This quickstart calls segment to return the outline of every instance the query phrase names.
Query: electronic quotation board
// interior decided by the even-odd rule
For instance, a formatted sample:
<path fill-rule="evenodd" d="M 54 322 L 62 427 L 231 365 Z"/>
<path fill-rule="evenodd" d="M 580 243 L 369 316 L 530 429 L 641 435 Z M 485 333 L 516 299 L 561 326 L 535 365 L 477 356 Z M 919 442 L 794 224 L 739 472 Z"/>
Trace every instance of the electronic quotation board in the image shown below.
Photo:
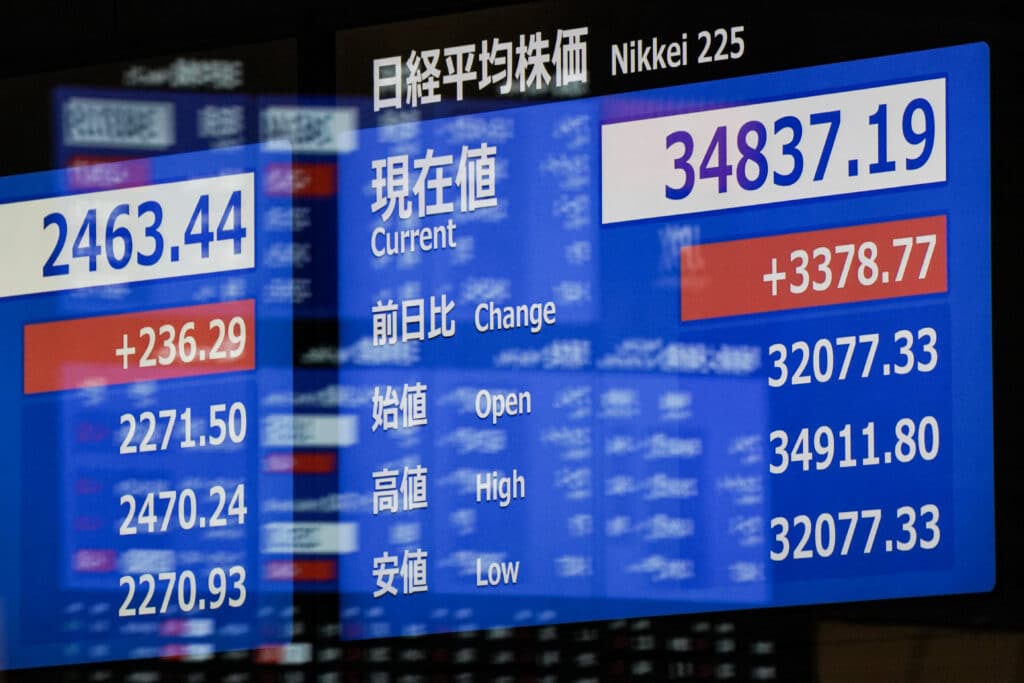
<path fill-rule="evenodd" d="M 372 58 L 373 92 L 360 101 L 147 95 L 64 89 L 54 93 L 62 171 L 0 179 L 0 324 L 5 330 L 0 503 L 2 547 L 16 560 L 0 563 L 0 665 L 11 668 L 139 657 L 187 657 L 288 642 L 293 589 L 338 592 L 341 640 L 616 618 L 985 591 L 995 582 L 988 48 L 982 43 L 594 97 L 581 97 L 596 67 L 586 25 Z M 699 62 L 710 49 L 739 59 L 746 48 L 742 26 L 675 41 L 613 45 L 611 73 Z M 303 321 L 337 318 L 336 348 L 294 348 Z M 491 96 L 545 89 L 565 98 L 527 106 L 488 106 Z M 307 357 L 331 357 L 325 368 L 296 368 Z M 158 156 L 93 165 L 121 154 Z"/>
<path fill-rule="evenodd" d="M 276 279 L 286 275 L 266 257 L 292 236 L 280 217 L 290 210 L 290 198 L 268 198 L 261 187 L 269 154 L 254 146 L 87 166 L 0 180 L 0 214 L 5 243 L 0 289 L 4 342 L 3 428 L 8 440 L 2 456 L 2 542 L 7 558 L 0 569 L 0 652 L 4 666 L 21 667 L 120 658 L 193 656 L 216 650 L 253 647 L 278 635 L 266 629 L 279 606 L 292 604 L 291 577 L 275 576 L 273 562 L 261 553 L 260 530 L 274 523 L 259 502 L 276 490 L 290 496 L 291 480 L 268 474 L 261 464 L 276 440 L 290 439 L 291 413 L 265 409 L 261 397 L 291 388 L 291 308 L 265 303 Z"/>
<path fill-rule="evenodd" d="M 478 82 L 463 78 L 472 51 L 480 78 L 501 39 L 445 49 L 431 88 L 428 51 L 373 60 L 374 105 L 395 123 L 361 130 L 358 148 L 339 167 L 341 386 L 352 398 L 353 436 L 339 463 L 343 514 L 360 532 L 340 561 L 342 636 L 356 638 L 647 615 L 983 591 L 994 584 L 991 327 L 987 46 L 977 44 L 615 95 L 420 119 L 410 113 L 449 102 L 452 113 Z M 569 28 L 519 38 L 527 48 L 541 35 L 552 54 L 548 85 L 556 88 L 587 77 L 571 68 L 588 31 Z M 529 89 L 536 72 L 528 65 L 506 74 L 508 87 Z M 612 52 L 612 69 L 640 58 L 632 47 Z"/>

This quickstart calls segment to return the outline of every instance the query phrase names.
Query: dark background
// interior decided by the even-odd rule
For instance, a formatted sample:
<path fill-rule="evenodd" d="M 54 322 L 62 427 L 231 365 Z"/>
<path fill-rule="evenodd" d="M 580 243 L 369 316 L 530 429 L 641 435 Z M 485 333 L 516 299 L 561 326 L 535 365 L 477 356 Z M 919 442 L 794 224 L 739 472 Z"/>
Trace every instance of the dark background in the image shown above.
<path fill-rule="evenodd" d="M 375 672 L 390 673 L 390 680 L 444 680 L 457 675 L 515 680 L 631 678 L 714 680 L 752 680 L 772 669 L 775 680 L 1024 680 L 1024 568 L 1021 561 L 1024 485 L 1015 434 L 1019 424 L 1015 392 L 1020 363 L 1015 330 L 1021 250 L 1019 196 L 1024 177 L 1024 121 L 1022 24 L 1009 4 L 963 3 L 952 16 L 936 9 L 914 12 L 858 3 L 811 11 L 788 9 L 693 11 L 678 3 L 641 3 L 630 1 L 609 12 L 559 2 L 508 9 L 509 27 L 539 16 L 543 24 L 582 11 L 594 35 L 610 38 L 629 27 L 621 40 L 655 33 L 671 18 L 690 24 L 746 25 L 747 55 L 741 60 L 688 71 L 683 78 L 712 79 L 984 40 L 991 49 L 993 307 L 997 569 L 996 590 L 987 594 L 680 617 L 363 643 L 340 647 L 330 628 L 337 620 L 337 604 L 324 596 L 297 596 L 298 640 L 313 643 L 313 661 L 296 666 L 278 665 L 256 652 L 229 654 L 204 663 L 140 662 L 1 673 L 0 680 L 156 681 L 165 680 L 309 681 L 360 680 Z M 132 2 L 113 0 L 7 2 L 0 15 L 0 175 L 16 174 L 54 168 L 50 92 L 57 85 L 120 87 L 125 64 L 166 64 L 178 55 L 244 60 L 246 84 L 237 92 L 304 95 L 370 94 L 358 74 L 369 70 L 336 66 L 336 31 L 402 20 L 432 17 L 508 4 L 433 0 L 408 7 L 398 3 L 318 3 L 300 0 L 277 3 Z M 591 95 L 671 84 L 658 74 L 609 82 L 595 73 Z M 331 328 L 323 321 L 311 334 Z M 337 83 L 355 84 L 343 93 Z"/>

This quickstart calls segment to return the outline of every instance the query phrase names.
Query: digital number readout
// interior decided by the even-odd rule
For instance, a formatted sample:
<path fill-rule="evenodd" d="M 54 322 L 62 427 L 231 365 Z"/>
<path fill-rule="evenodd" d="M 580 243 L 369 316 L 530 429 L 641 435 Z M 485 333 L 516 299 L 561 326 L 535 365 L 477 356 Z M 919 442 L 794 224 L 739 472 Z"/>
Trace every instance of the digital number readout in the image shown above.
<path fill-rule="evenodd" d="M 243 526 L 248 510 L 245 501 L 245 484 L 239 484 L 229 493 L 225 486 L 215 485 L 204 495 L 198 495 L 194 489 L 186 488 L 179 491 L 172 490 L 148 493 L 142 496 L 127 494 L 121 496 L 120 503 L 126 510 L 125 517 L 119 528 L 119 535 L 136 535 L 141 528 L 148 533 L 166 532 L 169 528 L 184 531 L 195 529 L 223 527 L 231 523 Z M 204 512 L 209 507 L 209 513 Z"/>
<path fill-rule="evenodd" d="M 678 130 L 668 134 L 665 139 L 666 149 L 680 152 L 673 160 L 673 166 L 682 173 L 679 185 L 666 184 L 665 197 L 674 200 L 684 200 L 694 192 L 695 180 L 715 180 L 719 194 L 729 191 L 729 178 L 734 176 L 739 189 L 750 191 L 760 189 L 766 182 L 785 187 L 799 183 L 806 169 L 813 168 L 813 182 L 820 182 L 826 177 L 842 119 L 842 110 L 812 112 L 804 122 L 798 116 L 786 115 L 773 121 L 770 127 L 760 120 L 750 120 L 740 126 L 734 136 L 727 125 L 719 125 L 711 135 L 698 167 L 693 134 L 687 130 Z M 909 171 L 918 170 L 927 164 L 935 145 L 935 113 L 929 100 L 919 97 L 910 101 L 903 110 L 901 128 L 905 142 L 918 150 L 900 161 L 902 167 Z M 890 158 L 888 104 L 882 102 L 866 120 L 873 129 L 876 152 L 874 159 L 867 164 L 867 173 L 891 173 L 897 170 L 897 162 Z M 824 134 L 820 147 L 808 152 L 801 148 L 806 126 L 823 126 Z M 771 169 L 766 151 L 770 141 L 779 145 L 785 172 Z M 847 166 L 848 175 L 853 178 L 860 172 L 859 159 L 851 159 Z M 729 162 L 730 158 L 736 158 L 735 166 Z M 775 136 L 781 136 L 783 141 L 774 140 Z"/>
<path fill-rule="evenodd" d="M 228 321 L 218 318 L 212 318 L 206 323 L 205 345 L 200 347 L 196 337 L 197 325 L 196 321 L 187 321 L 178 326 L 166 323 L 156 328 L 147 325 L 140 328 L 136 335 L 123 334 L 121 345 L 112 352 L 122 360 L 122 369 L 126 370 L 133 364 L 140 368 L 174 365 L 176 361 L 182 364 L 210 361 L 234 360 L 244 354 L 247 341 L 247 322 L 242 316 L 234 316 Z"/>
<path fill-rule="evenodd" d="M 778 295 L 780 282 L 789 280 L 788 289 L 791 294 L 802 294 L 808 291 L 822 292 L 832 288 L 844 289 L 852 276 L 860 286 L 867 287 L 877 284 L 901 283 L 907 273 L 907 267 L 915 245 L 923 245 L 919 268 L 911 277 L 926 281 L 936 243 L 936 234 L 927 234 L 911 237 L 897 237 L 892 239 L 892 249 L 901 249 L 899 264 L 894 274 L 879 268 L 879 245 L 872 241 L 816 247 L 809 253 L 804 249 L 795 249 L 788 255 L 788 262 L 781 265 L 778 257 L 771 257 L 771 269 L 762 275 L 763 281 L 770 286 L 773 297 Z"/>
<path fill-rule="evenodd" d="M 119 580 L 119 585 L 127 590 L 124 599 L 118 610 L 118 617 L 138 617 L 172 613 L 188 613 L 219 609 L 223 607 L 236 608 L 244 605 L 247 597 L 245 568 L 239 565 L 226 568 L 214 567 L 203 576 L 191 570 L 160 572 L 156 574 L 147 573 L 136 576 L 122 576 Z"/>
<path fill-rule="evenodd" d="M 0 223 L 20 226 L 9 232 L 0 260 L 0 298 L 5 297 L 247 269 L 255 267 L 255 205 L 253 173 L 248 173 L 4 204 L 0 204 Z"/>
<path fill-rule="evenodd" d="M 243 402 L 234 402 L 230 406 L 224 403 L 211 405 L 205 422 L 195 421 L 207 428 L 203 434 L 194 424 L 192 408 L 145 411 L 138 413 L 125 413 L 120 416 L 120 425 L 124 436 L 119 448 L 120 454 L 163 452 L 173 448 L 187 449 L 226 444 L 241 444 L 245 441 L 248 427 L 247 409 Z"/>
<path fill-rule="evenodd" d="M 937 348 L 938 332 L 932 327 L 923 327 L 916 330 L 901 329 L 892 333 L 891 342 L 882 344 L 882 360 L 878 362 L 881 336 L 878 332 L 819 339 L 812 342 L 798 340 L 788 344 L 774 343 L 767 348 L 772 371 L 767 384 L 774 389 L 788 385 L 798 386 L 860 378 L 864 380 L 873 376 L 906 375 L 913 373 L 931 373 L 937 366 L 940 358 Z"/>
<path fill-rule="evenodd" d="M 255 365 L 255 301 L 250 299 L 217 303 L 26 325 L 24 329 L 25 393 L 36 393 L 88 386 L 123 384 L 138 381 L 203 375 L 253 369 Z M 67 344 L 66 339 L 76 339 L 76 344 Z"/>
<path fill-rule="evenodd" d="M 69 251 L 66 247 L 69 237 L 69 218 L 62 213 L 54 212 L 43 217 L 43 228 L 56 227 L 56 239 L 53 250 L 42 267 L 42 277 L 68 276 L 74 259 L 85 259 L 89 272 L 95 272 L 103 264 L 114 270 L 122 270 L 132 262 L 143 267 L 156 266 L 166 257 L 172 263 L 182 259 L 182 248 L 197 244 L 199 259 L 210 258 L 212 242 L 231 241 L 233 255 L 241 254 L 244 240 L 249 231 L 242 223 L 242 190 L 235 190 L 229 197 L 214 231 L 210 228 L 210 194 L 200 194 L 191 217 L 184 230 L 177 229 L 180 245 L 174 244 L 166 248 L 162 204 L 156 201 L 146 201 L 134 207 L 126 202 L 116 205 L 106 218 L 101 240 L 98 235 L 98 210 L 92 207 L 86 211 Z M 148 244 L 136 250 L 140 233 Z M 195 255 L 185 254 L 191 262 L 197 260 Z"/>
<path fill-rule="evenodd" d="M 793 434 L 781 429 L 772 431 L 769 437 L 776 459 L 768 465 L 771 474 L 784 474 L 791 465 L 800 465 L 805 472 L 810 470 L 813 461 L 815 471 L 826 470 L 835 465 L 840 468 L 911 462 L 918 458 L 925 461 L 933 461 L 940 453 L 940 428 L 936 417 L 928 415 L 918 420 L 911 418 L 901 418 L 896 423 L 889 441 L 876 446 L 876 423 L 871 421 L 861 428 L 846 424 L 839 428 L 824 425 L 816 427 L 803 427 Z M 877 448 L 886 448 L 880 457 Z"/>
<path fill-rule="evenodd" d="M 685 321 L 891 299 L 902 297 L 941 293 L 947 290 L 947 241 L 945 216 L 934 215 L 917 218 L 687 246 L 681 248 L 681 319 Z"/>
<path fill-rule="evenodd" d="M 603 223 L 611 223 L 941 182 L 946 179 L 946 80 L 940 78 L 604 125 L 602 129 Z"/>
<path fill-rule="evenodd" d="M 941 539 L 940 510 L 934 503 L 919 506 L 903 505 L 891 512 L 875 509 L 854 510 L 835 513 L 822 513 L 814 517 L 803 514 L 790 518 L 780 516 L 772 518 L 770 525 L 775 542 L 769 558 L 774 562 L 843 556 L 860 553 L 866 555 L 878 552 L 907 552 L 917 550 L 932 550 L 938 547 Z M 897 519 L 895 525 L 887 518 L 891 515 Z"/>

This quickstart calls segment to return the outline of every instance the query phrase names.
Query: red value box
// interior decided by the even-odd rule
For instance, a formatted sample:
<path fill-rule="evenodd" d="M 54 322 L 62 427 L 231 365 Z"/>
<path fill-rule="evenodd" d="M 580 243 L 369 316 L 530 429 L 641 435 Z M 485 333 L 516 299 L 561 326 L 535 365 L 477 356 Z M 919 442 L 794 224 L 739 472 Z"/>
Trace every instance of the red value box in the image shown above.
<path fill-rule="evenodd" d="M 264 566 L 264 572 L 266 580 L 271 581 L 327 582 L 337 580 L 337 561 L 332 559 L 277 559 L 267 561 Z"/>
<path fill-rule="evenodd" d="M 687 321 L 947 292 L 946 216 L 927 217 L 684 247 L 681 251 L 681 320 Z"/>
<path fill-rule="evenodd" d="M 71 389 L 250 370 L 255 368 L 255 312 L 254 299 L 26 325 L 24 329 L 24 393 L 29 394 Z"/>
<path fill-rule="evenodd" d="M 332 452 L 325 451 L 323 452 L 303 452 L 299 453 L 287 452 L 272 452 L 267 454 L 264 459 L 264 472 L 275 474 L 305 474 L 324 475 L 336 472 L 337 466 L 337 455 Z"/>
<path fill-rule="evenodd" d="M 305 163 L 269 163 L 265 169 L 265 189 L 268 196 L 278 197 L 283 196 L 306 197 L 329 197 L 337 194 L 337 164 L 304 162 Z"/>

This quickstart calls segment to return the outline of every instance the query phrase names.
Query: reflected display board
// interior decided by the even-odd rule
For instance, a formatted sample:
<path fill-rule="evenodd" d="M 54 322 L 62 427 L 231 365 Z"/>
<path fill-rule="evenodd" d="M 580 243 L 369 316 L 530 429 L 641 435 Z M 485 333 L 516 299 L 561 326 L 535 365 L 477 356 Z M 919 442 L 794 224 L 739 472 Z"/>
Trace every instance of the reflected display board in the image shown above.
<path fill-rule="evenodd" d="M 291 199 L 290 213 L 278 206 L 268 217 L 279 231 L 290 225 L 294 240 L 275 244 L 263 266 L 278 271 L 267 290 L 267 303 L 292 306 L 295 318 L 333 319 L 336 314 L 336 204 L 337 181 L 335 167 L 338 156 L 349 151 L 361 112 L 355 104 L 337 105 L 333 98 L 310 99 L 285 96 L 167 92 L 103 88 L 61 87 L 53 91 L 54 151 L 59 167 L 74 167 L 84 179 L 91 173 L 96 181 L 107 163 L 134 157 L 210 149 L 268 141 L 263 191 L 271 198 Z M 363 97 L 358 101 L 363 107 L 370 106 Z M 100 163 L 91 172 L 85 168 Z"/>
<path fill-rule="evenodd" d="M 273 629 L 292 602 L 291 578 L 274 575 L 272 558 L 262 558 L 260 539 L 275 522 L 260 503 L 268 495 L 290 496 L 292 482 L 263 468 L 268 449 L 291 434 L 291 412 L 267 409 L 261 397 L 291 388 L 291 308 L 266 303 L 278 269 L 265 266 L 267 254 L 291 240 L 290 229 L 274 230 L 264 216 L 290 209 L 290 198 L 270 198 L 261 190 L 265 153 L 255 145 L 0 179 L 0 225 L 5 234 L 0 281 L 0 319 L 4 328 L 3 431 L 0 542 L 9 561 L 0 563 L 0 664 L 12 668 L 140 657 L 195 657 L 226 649 L 247 648 L 280 636 Z"/>
<path fill-rule="evenodd" d="M 994 546 L 988 48 L 981 43 L 642 91 L 524 106 L 499 102 L 505 93 L 575 96 L 609 53 L 587 44 L 587 27 L 567 24 L 556 31 L 503 35 L 453 47 L 424 31 L 412 51 L 395 56 L 362 44 L 371 87 L 377 123 L 339 163 L 340 388 L 354 429 L 340 456 L 341 516 L 357 530 L 339 557 L 343 639 L 662 614 L 985 591 L 994 585 Z M 703 59 L 697 34 L 678 42 L 612 44 L 611 75 L 652 63 Z M 739 59 L 745 49 L 743 26 L 708 33 L 705 47 Z"/>
<path fill-rule="evenodd" d="M 291 676 L 418 668 L 421 662 L 475 666 L 462 646 L 406 659 L 388 643 L 336 643 L 494 628 L 485 638 L 544 648 L 545 668 L 563 645 L 579 655 L 605 641 L 594 629 L 515 631 L 505 629 L 608 619 L 613 648 L 644 650 L 628 618 L 986 592 L 996 584 L 992 230 L 992 171 L 991 114 L 989 47 L 965 28 L 956 42 L 875 35 L 870 45 L 797 45 L 811 14 L 787 29 L 775 18 L 662 17 L 664 6 L 640 4 L 627 16 L 591 20 L 566 2 L 339 31 L 334 69 L 323 68 L 323 30 L 299 40 L 305 93 L 156 91 L 64 84 L 50 91 L 52 151 L 61 171 L 0 178 L 0 349 L 7 371 L 0 383 L 0 549 L 0 670 L 157 657 L 217 671 L 283 664 Z M 713 628 L 702 618 L 668 621 L 652 631 L 685 639 Z"/>

